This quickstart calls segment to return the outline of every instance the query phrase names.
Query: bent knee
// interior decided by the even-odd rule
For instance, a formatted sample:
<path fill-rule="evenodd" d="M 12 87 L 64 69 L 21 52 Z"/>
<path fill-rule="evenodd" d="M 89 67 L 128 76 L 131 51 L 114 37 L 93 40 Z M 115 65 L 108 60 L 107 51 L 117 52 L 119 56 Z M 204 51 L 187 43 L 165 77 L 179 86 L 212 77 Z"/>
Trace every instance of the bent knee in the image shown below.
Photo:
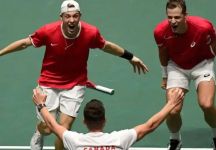
<path fill-rule="evenodd" d="M 205 104 L 200 104 L 201 109 L 204 111 L 210 110 L 214 108 L 214 107 L 213 103 L 203 103 Z"/>
<path fill-rule="evenodd" d="M 38 126 L 38 129 L 41 134 L 46 135 L 50 135 L 52 132 L 50 128 L 44 123 L 40 123 Z"/>
<path fill-rule="evenodd" d="M 214 107 L 213 98 L 206 98 L 202 100 L 200 98 L 199 101 L 199 106 L 200 106 L 202 110 L 207 110 L 215 108 Z"/>
<path fill-rule="evenodd" d="M 172 110 L 169 114 L 170 116 L 179 115 L 181 111 L 181 109 L 180 108 L 176 108 Z"/>
<path fill-rule="evenodd" d="M 182 109 L 182 105 L 184 105 L 182 103 L 180 104 L 173 109 L 170 113 L 170 115 L 179 115 Z"/>

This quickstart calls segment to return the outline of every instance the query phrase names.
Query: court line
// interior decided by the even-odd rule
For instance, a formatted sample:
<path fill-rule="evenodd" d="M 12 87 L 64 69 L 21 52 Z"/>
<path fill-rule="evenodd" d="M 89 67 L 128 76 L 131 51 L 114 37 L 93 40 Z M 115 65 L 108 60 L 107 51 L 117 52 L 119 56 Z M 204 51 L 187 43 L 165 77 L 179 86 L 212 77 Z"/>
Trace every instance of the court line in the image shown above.
<path fill-rule="evenodd" d="M 12 149 L 10 150 L 14 149 L 18 150 L 19 149 L 24 149 L 22 150 L 26 149 L 30 150 L 30 146 L 0 146 L 0 149 L 8 150 Z M 167 150 L 167 148 L 151 148 L 147 147 L 149 148 L 141 147 L 133 147 L 128 150 Z M 181 150 L 212 150 L 212 148 L 181 148 Z M 52 146 L 44 146 L 43 148 L 44 150 L 48 150 L 49 149 L 54 150 L 54 147 Z"/>

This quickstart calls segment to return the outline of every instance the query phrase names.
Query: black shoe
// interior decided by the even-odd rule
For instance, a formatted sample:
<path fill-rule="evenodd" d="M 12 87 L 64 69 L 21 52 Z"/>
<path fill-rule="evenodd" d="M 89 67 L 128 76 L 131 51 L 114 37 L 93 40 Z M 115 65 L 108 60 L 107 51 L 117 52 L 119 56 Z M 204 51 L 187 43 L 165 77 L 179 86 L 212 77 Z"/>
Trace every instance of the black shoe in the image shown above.
<path fill-rule="evenodd" d="M 178 140 L 174 139 L 170 139 L 170 142 L 168 146 L 168 150 L 180 150 L 182 145 L 182 142 Z"/>
<path fill-rule="evenodd" d="M 213 139 L 213 150 L 216 150 L 216 137 L 214 138 Z"/>

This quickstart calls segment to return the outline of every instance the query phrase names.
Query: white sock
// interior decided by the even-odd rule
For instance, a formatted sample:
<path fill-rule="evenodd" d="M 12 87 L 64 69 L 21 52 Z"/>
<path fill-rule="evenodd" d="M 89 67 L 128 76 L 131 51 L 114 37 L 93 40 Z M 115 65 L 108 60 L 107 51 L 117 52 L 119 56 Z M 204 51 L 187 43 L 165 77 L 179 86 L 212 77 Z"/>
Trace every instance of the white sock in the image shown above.
<path fill-rule="evenodd" d="M 216 138 L 216 128 L 212 128 L 213 137 Z"/>
<path fill-rule="evenodd" d="M 170 138 L 171 139 L 181 140 L 181 137 L 180 132 L 175 132 L 177 133 L 171 133 Z"/>
<path fill-rule="evenodd" d="M 36 129 L 35 133 L 40 134 L 42 134 L 37 130 Z"/>

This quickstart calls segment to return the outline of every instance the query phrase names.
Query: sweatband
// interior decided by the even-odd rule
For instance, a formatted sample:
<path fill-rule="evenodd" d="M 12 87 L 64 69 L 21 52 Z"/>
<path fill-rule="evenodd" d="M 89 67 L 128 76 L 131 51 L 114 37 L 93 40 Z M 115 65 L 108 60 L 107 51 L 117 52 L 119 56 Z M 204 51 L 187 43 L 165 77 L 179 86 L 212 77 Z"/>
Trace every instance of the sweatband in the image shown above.
<path fill-rule="evenodd" d="M 133 54 L 125 49 L 124 50 L 124 54 L 121 56 L 119 56 L 128 60 L 131 60 L 133 58 Z"/>
<path fill-rule="evenodd" d="M 167 78 L 167 66 L 162 66 L 161 64 L 161 70 L 162 76 L 163 78 Z"/>

